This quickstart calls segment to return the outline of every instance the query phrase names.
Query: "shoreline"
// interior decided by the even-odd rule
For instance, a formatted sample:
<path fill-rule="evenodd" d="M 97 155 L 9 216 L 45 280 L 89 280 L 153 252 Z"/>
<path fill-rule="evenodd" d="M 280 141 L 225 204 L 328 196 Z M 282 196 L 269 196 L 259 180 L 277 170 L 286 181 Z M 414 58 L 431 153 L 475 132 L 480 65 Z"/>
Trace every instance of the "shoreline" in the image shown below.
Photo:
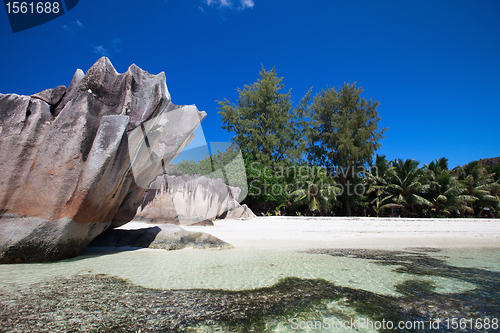
<path fill-rule="evenodd" d="M 180 226 L 188 231 L 205 232 L 223 240 L 238 248 L 244 247 L 289 248 L 389 248 L 414 247 L 454 247 L 459 246 L 500 247 L 500 219 L 426 219 L 406 218 L 328 217 L 256 217 L 258 218 L 235 220 L 214 220 L 214 226 Z M 122 229 L 135 229 L 155 226 L 155 224 L 133 221 L 119 228 Z"/>
<path fill-rule="evenodd" d="M 235 244 L 234 250 L 186 249 L 171 251 L 142 248 L 95 248 L 96 253 L 56 263 L 44 264 L 7 265 L 0 283 L 0 299 L 5 313 L 0 322 L 7 330 L 28 331 L 34 327 L 42 327 L 48 331 L 100 331 L 119 328 L 123 331 L 142 331 L 146 332 L 187 330 L 234 331 L 263 331 L 263 327 L 290 332 L 290 319 L 303 317 L 317 319 L 351 316 L 409 321 L 417 317 L 429 322 L 433 318 L 489 318 L 498 313 L 499 281 L 498 251 L 500 228 L 498 221 L 470 220 L 410 221 L 402 219 L 316 218 L 265 217 L 247 220 L 215 220 L 215 226 L 182 227 L 188 230 L 207 232 Z M 142 222 L 131 222 L 120 229 L 148 228 L 156 225 Z M 432 247 L 429 235 L 447 243 L 443 252 Z M 304 242 L 304 250 L 309 246 L 310 251 L 296 251 L 300 242 Z M 397 243 L 406 250 L 389 251 Z M 451 247 L 474 245 L 487 249 Z M 426 248 L 417 248 L 420 240 Z M 456 224 L 450 231 L 450 223 Z"/>

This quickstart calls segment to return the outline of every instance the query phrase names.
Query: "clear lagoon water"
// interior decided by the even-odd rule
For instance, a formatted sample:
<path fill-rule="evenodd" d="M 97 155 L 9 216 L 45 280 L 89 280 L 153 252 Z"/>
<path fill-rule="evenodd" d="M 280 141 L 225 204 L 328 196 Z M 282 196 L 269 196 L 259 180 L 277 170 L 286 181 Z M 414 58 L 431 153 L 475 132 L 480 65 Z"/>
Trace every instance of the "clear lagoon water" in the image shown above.
<path fill-rule="evenodd" d="M 24 286 L 58 277 L 68 277 L 78 274 L 105 274 L 126 279 L 136 285 L 149 288 L 176 289 L 210 289 L 241 290 L 268 287 L 287 277 L 296 277 L 304 279 L 323 279 L 342 286 L 365 290 L 380 294 L 398 296 L 395 286 L 407 280 L 431 281 L 435 283 L 437 292 L 444 293 L 457 292 L 473 289 L 475 285 L 454 278 L 435 276 L 422 276 L 394 271 L 395 266 L 381 265 L 373 260 L 339 256 L 335 257 L 325 254 L 306 253 L 299 249 L 256 249 L 238 248 L 227 250 L 197 250 L 189 249 L 173 251 L 141 249 L 131 251 L 100 253 L 91 248 L 77 258 L 53 263 L 0 265 L 0 287 Z M 433 253 L 433 257 L 442 258 L 456 266 L 465 267 L 486 267 L 492 270 L 500 271 L 500 251 L 487 249 L 445 249 L 438 253 Z"/>
<path fill-rule="evenodd" d="M 493 320 L 500 317 L 500 289 L 500 248 L 455 247 L 442 249 L 422 248 L 367 250 L 343 249 L 324 249 L 312 250 L 269 248 L 238 248 L 226 250 L 195 250 L 191 249 L 172 251 L 142 249 L 117 252 L 88 249 L 76 258 L 55 263 L 0 265 L 0 289 L 3 299 L 20 290 L 49 285 L 52 280 L 104 274 L 109 277 L 119 278 L 134 286 L 155 290 L 176 290 L 183 291 L 202 290 L 210 295 L 224 293 L 235 293 L 236 297 L 250 297 L 253 290 L 268 293 L 270 298 L 288 288 L 280 289 L 280 283 L 301 285 L 307 280 L 312 289 L 304 291 L 304 299 L 314 296 L 315 302 L 299 302 L 296 306 L 288 304 L 281 310 L 250 315 L 247 323 L 219 320 L 202 320 L 175 327 L 175 330 L 201 332 L 234 331 L 304 332 L 315 331 L 332 331 L 332 327 L 324 324 L 347 319 L 384 320 L 385 318 L 430 321 L 438 317 L 444 320 L 455 315 L 467 320 Z M 491 331 L 478 329 L 471 321 L 471 326 L 467 323 L 462 326 L 464 332 Z M 457 331 L 442 325 L 439 330 L 432 330 L 429 323 L 429 329 L 409 331 Z M 358 331 L 385 331 L 375 325 Z M 324 293 L 325 288 L 332 288 L 332 294 Z M 343 331 L 337 327 L 336 332 Z M 354 331 L 350 328 L 344 331 Z"/>

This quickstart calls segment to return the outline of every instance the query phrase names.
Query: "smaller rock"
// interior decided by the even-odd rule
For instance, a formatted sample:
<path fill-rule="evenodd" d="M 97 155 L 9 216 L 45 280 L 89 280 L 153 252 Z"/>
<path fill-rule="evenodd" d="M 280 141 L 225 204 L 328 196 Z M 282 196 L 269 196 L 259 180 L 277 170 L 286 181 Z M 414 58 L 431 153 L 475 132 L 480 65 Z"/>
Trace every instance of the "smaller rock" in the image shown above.
<path fill-rule="evenodd" d="M 227 211 L 227 216 L 226 214 L 225 219 L 241 219 L 252 218 L 256 217 L 256 216 L 246 204 L 245 204 L 238 206 Z"/>
<path fill-rule="evenodd" d="M 232 219 L 256 217 L 246 205 L 241 206 L 238 200 L 241 192 L 240 188 L 226 185 L 221 179 L 214 179 L 198 175 L 193 175 L 171 176 L 170 173 L 176 171 L 171 169 L 164 175 L 158 176 L 144 195 L 136 216 L 157 220 L 161 218 L 171 221 L 166 223 L 186 225 L 192 225 L 197 222 L 205 220 L 211 220 L 228 218 Z"/>
<path fill-rule="evenodd" d="M 195 249 L 205 249 L 209 248 L 224 249 L 234 248 L 233 246 L 211 235 L 201 232 L 194 232 L 188 231 L 178 226 L 170 224 L 165 225 L 132 230 L 114 229 L 106 231 L 97 237 L 90 243 L 89 247 L 122 247 L 126 246 L 156 249 L 176 250 L 191 247 Z"/>

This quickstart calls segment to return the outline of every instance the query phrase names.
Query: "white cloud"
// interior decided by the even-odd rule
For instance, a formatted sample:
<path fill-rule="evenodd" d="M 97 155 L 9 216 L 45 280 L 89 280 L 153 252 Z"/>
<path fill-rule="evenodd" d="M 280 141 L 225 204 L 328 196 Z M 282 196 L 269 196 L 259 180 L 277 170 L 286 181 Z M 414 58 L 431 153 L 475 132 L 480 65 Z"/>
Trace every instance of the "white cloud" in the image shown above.
<path fill-rule="evenodd" d="M 109 57 L 110 55 L 107 49 L 105 48 L 101 45 L 98 46 L 93 48 L 94 53 L 104 56 Z"/>
<path fill-rule="evenodd" d="M 240 4 L 242 9 L 249 8 L 253 8 L 254 4 L 254 1 L 252 0 L 240 0 Z"/>
<path fill-rule="evenodd" d="M 211 6 L 214 5 L 220 7 L 218 8 L 222 8 L 226 7 L 229 8 L 233 8 L 236 3 L 236 5 L 240 4 L 235 8 L 242 10 L 248 8 L 252 8 L 254 5 L 254 0 L 204 0 L 204 2 L 207 6 Z"/>
<path fill-rule="evenodd" d="M 77 20 L 75 21 L 71 21 L 67 24 L 63 25 L 63 27 L 66 31 L 71 32 L 72 32 L 77 29 L 83 29 L 84 27 L 83 23 L 81 21 Z"/>

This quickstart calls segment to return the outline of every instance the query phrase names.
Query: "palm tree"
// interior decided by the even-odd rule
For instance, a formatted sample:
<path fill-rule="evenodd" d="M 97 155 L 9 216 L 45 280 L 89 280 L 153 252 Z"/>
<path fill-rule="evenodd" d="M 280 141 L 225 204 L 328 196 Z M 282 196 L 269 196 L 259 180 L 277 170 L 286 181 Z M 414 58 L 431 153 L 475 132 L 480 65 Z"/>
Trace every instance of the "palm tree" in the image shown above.
<path fill-rule="evenodd" d="M 488 173 L 485 167 L 476 162 L 474 162 L 466 165 L 458 170 L 458 178 L 465 189 L 464 194 L 468 195 L 477 199 L 472 206 L 472 213 L 478 217 L 481 216 L 485 209 L 494 211 L 498 211 L 500 207 L 500 201 L 498 195 L 500 191 L 500 184 L 494 181 L 494 173 Z"/>
<path fill-rule="evenodd" d="M 421 195 L 425 193 L 425 188 L 421 181 L 423 174 L 422 170 L 418 168 L 419 162 L 412 159 L 408 159 L 404 161 L 397 159 L 392 162 L 392 167 L 387 172 L 387 180 L 388 184 L 386 190 L 393 202 L 404 206 L 407 211 L 411 211 L 415 215 L 417 209 L 422 207 L 429 206 L 430 202 Z"/>
<path fill-rule="evenodd" d="M 451 170 L 443 170 L 440 168 L 436 168 L 435 171 L 428 169 L 427 175 L 429 182 L 427 185 L 427 192 L 426 197 L 431 203 L 429 211 L 428 211 L 431 216 L 438 217 L 449 217 L 453 215 L 460 215 L 474 212 L 470 205 L 478 199 L 466 193 L 466 188 L 452 174 Z"/>
<path fill-rule="evenodd" d="M 394 204 L 389 202 L 391 198 L 391 196 L 387 196 L 381 199 L 381 198 L 382 197 L 378 196 L 373 200 L 372 199 L 371 204 L 373 204 L 372 208 L 375 212 L 377 217 L 379 217 L 383 210 L 388 208 L 392 208 Z"/>
<path fill-rule="evenodd" d="M 438 173 L 442 171 L 447 171 L 448 169 L 448 159 L 444 157 L 440 158 L 433 161 L 427 165 L 424 165 L 424 172 L 431 172 Z"/>
<path fill-rule="evenodd" d="M 491 194 L 496 200 L 495 207 L 493 212 L 491 212 L 493 217 L 493 215 L 498 217 L 498 215 L 500 212 L 500 183 L 499 185 L 500 180 L 498 180 L 494 183 L 497 184 L 497 185 L 490 190 Z"/>
<path fill-rule="evenodd" d="M 472 210 L 471 208 L 472 202 L 477 199 L 467 194 L 464 186 L 456 178 L 453 171 L 448 169 L 448 160 L 444 157 L 434 161 L 424 166 L 424 170 L 426 182 L 426 197 L 431 203 L 430 207 L 427 213 L 432 216 L 437 217 L 447 217 L 455 215 L 469 214 Z"/>
<path fill-rule="evenodd" d="M 325 214 L 335 205 L 339 203 L 336 196 L 341 194 L 341 189 L 335 186 L 335 182 L 332 178 L 327 176 L 324 168 L 313 166 L 307 178 L 300 180 L 296 185 L 297 190 L 290 193 L 290 198 L 292 203 L 295 207 L 302 206 L 307 206 L 307 211 L 312 213 L 317 212 Z"/>

